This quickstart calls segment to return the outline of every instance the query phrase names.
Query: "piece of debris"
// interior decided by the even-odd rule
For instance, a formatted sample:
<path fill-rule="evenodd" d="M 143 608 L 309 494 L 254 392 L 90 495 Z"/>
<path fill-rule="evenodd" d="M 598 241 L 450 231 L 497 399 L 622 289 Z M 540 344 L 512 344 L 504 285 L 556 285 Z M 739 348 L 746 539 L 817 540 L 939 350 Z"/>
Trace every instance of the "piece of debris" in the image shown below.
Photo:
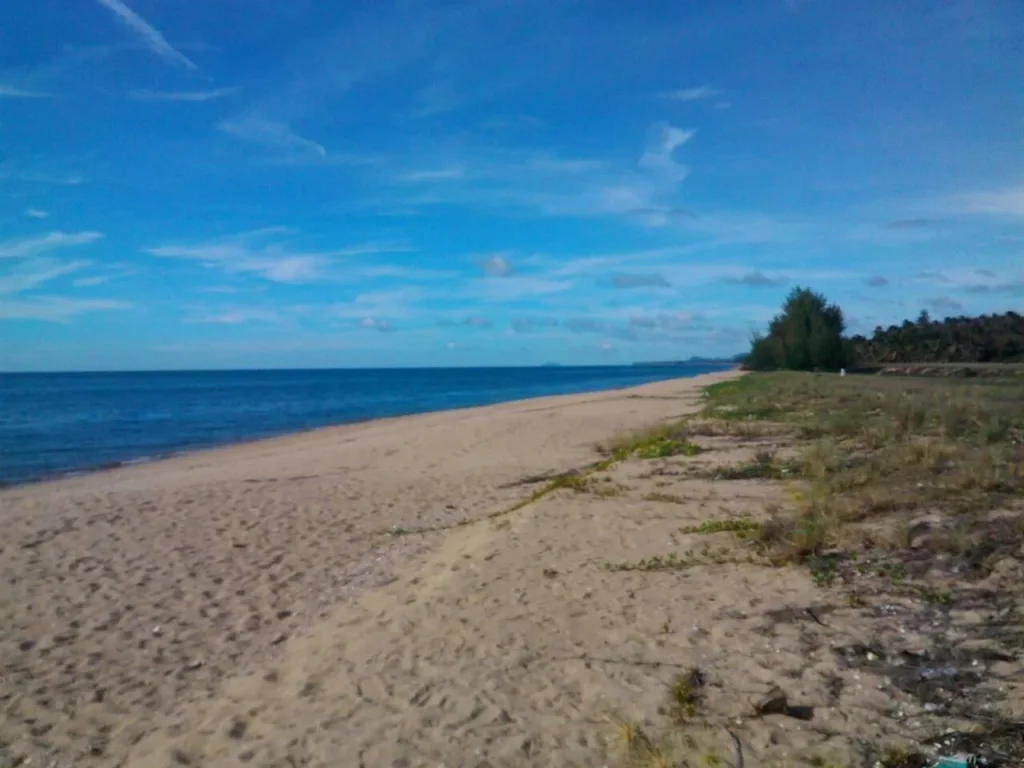
<path fill-rule="evenodd" d="M 774 714 L 786 714 L 789 708 L 788 703 L 788 699 L 784 691 L 780 688 L 776 686 L 769 691 L 755 706 L 755 711 L 758 716 Z"/>

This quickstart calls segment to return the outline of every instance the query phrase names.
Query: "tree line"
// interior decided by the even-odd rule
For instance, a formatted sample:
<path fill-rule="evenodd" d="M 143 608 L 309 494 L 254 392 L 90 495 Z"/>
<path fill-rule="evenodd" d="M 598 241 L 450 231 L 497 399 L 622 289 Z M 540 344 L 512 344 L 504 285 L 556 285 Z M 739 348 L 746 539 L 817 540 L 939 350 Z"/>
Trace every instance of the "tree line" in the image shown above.
<path fill-rule="evenodd" d="M 924 310 L 915 321 L 907 320 L 902 324 L 876 328 L 870 338 L 862 335 L 845 336 L 846 326 L 842 310 L 822 295 L 807 288 L 797 287 L 789 294 L 780 313 L 771 321 L 766 332 L 753 335 L 750 350 L 742 361 L 745 368 L 753 370 L 834 370 L 894 363 L 991 363 L 1024 362 L 1024 316 L 1014 312 L 973 317 L 953 317 L 935 321 Z"/>

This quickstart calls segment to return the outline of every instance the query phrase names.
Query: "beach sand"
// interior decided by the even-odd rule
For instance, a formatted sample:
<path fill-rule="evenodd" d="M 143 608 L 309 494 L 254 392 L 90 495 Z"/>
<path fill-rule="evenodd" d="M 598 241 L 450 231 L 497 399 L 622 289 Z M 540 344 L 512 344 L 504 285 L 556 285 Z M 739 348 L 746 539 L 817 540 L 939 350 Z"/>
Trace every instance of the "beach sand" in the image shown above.
<path fill-rule="evenodd" d="M 546 398 L 334 428 L 0 491 L 0 766 L 410 766 L 613 765 L 617 721 L 657 722 L 673 677 L 696 666 L 708 677 L 705 707 L 739 740 L 747 765 L 798 765 L 810 749 L 848 759 L 858 741 L 887 735 L 878 713 L 895 703 L 865 675 L 845 667 L 831 647 L 859 632 L 835 609 L 824 623 L 803 611 L 821 599 L 806 570 L 709 560 L 682 571 L 616 572 L 605 567 L 705 545 L 679 529 L 711 519 L 758 516 L 783 490 L 757 481 L 716 484 L 674 470 L 683 463 L 735 462 L 751 456 L 756 446 L 707 437 L 717 450 L 691 458 L 623 461 L 600 473 L 606 492 L 555 491 L 526 504 L 548 475 L 594 465 L 596 444 L 619 433 L 696 411 L 701 387 L 739 374 L 731 372 L 600 393 Z M 752 718 L 753 703 L 778 684 L 794 704 L 814 706 L 815 720 Z M 694 755 L 720 755 L 734 765 L 734 736 L 717 726 L 694 729 Z"/>

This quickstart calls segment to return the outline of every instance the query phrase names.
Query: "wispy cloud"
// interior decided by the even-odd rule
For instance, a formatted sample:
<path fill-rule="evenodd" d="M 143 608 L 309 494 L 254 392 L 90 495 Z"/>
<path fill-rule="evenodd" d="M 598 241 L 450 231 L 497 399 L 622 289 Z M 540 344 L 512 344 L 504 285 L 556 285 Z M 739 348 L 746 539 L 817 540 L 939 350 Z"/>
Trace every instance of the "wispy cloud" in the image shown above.
<path fill-rule="evenodd" d="M 936 223 L 933 219 L 923 218 L 909 218 L 905 219 L 899 219 L 887 222 L 885 226 L 889 229 L 899 230 L 914 229 L 922 229 L 930 227 Z"/>
<path fill-rule="evenodd" d="M 26 259 L 22 261 L 0 278 L 0 295 L 9 295 L 29 291 L 58 278 L 78 271 L 89 265 L 88 261 L 63 262 L 53 259 L 44 257 Z"/>
<path fill-rule="evenodd" d="M 34 208 L 29 208 L 25 210 L 25 215 L 31 218 L 38 219 L 45 219 L 50 215 L 46 211 Z"/>
<path fill-rule="evenodd" d="M 526 299 L 534 301 L 538 298 L 568 291 L 573 288 L 573 282 L 566 280 L 556 280 L 546 276 L 528 275 L 512 275 L 499 280 L 489 280 L 468 285 L 463 292 L 457 295 L 467 300 L 486 303 L 512 303 Z"/>
<path fill-rule="evenodd" d="M 890 282 L 887 278 L 880 276 L 873 276 L 868 278 L 866 282 L 868 286 L 877 288 L 884 287 L 888 286 Z"/>
<path fill-rule="evenodd" d="M 93 287 L 107 283 L 116 278 L 116 275 L 98 275 L 75 279 L 73 282 L 74 287 L 79 288 L 84 288 Z"/>
<path fill-rule="evenodd" d="M 394 326 L 389 321 L 385 319 L 369 317 L 365 317 L 358 323 L 360 327 L 375 330 L 381 332 L 390 332 L 395 330 Z"/>
<path fill-rule="evenodd" d="M 35 320 L 55 322 L 68 322 L 80 314 L 101 311 L 130 309 L 133 305 L 129 302 L 113 300 L 93 299 L 74 299 L 56 296 L 42 296 L 22 299 L 0 301 L 0 319 L 13 320 Z"/>
<path fill-rule="evenodd" d="M 155 28 L 137 14 L 121 0 L 97 0 L 98 3 L 112 12 L 137 35 L 140 40 L 153 52 L 169 63 L 181 66 L 192 71 L 197 71 L 198 67 L 188 58 L 169 44 L 162 34 Z"/>
<path fill-rule="evenodd" d="M 478 261 L 479 265 L 486 275 L 493 277 L 508 277 L 513 274 L 513 269 L 505 254 L 500 253 L 482 257 Z"/>
<path fill-rule="evenodd" d="M 964 289 L 968 292 L 976 294 L 999 294 L 1024 295 L 1024 280 L 1018 280 L 1008 282 L 983 284 L 968 286 Z"/>
<path fill-rule="evenodd" d="M 770 276 L 760 271 L 755 270 L 738 276 L 729 276 L 724 278 L 725 282 L 744 285 L 754 287 L 764 287 L 784 285 L 789 282 L 788 278 L 781 276 Z"/>
<path fill-rule="evenodd" d="M 410 171 L 399 174 L 396 178 L 398 181 L 411 183 L 460 179 L 464 177 L 465 173 L 464 169 L 457 167 L 452 168 L 443 168 L 423 170 Z"/>
<path fill-rule="evenodd" d="M 723 94 L 721 91 L 709 85 L 704 85 L 700 86 L 670 91 L 662 94 L 664 98 L 680 102 L 687 102 L 715 98 Z"/>
<path fill-rule="evenodd" d="M 931 297 L 924 300 L 925 305 L 938 312 L 948 314 L 956 312 L 961 312 L 965 309 L 963 304 L 948 296 Z"/>
<path fill-rule="evenodd" d="M 400 243 L 366 243 L 333 250 L 303 251 L 293 250 L 286 241 L 273 240 L 290 231 L 282 227 L 269 227 L 191 244 L 166 244 L 147 249 L 146 252 L 153 256 L 193 260 L 209 268 L 217 268 L 229 274 L 254 274 L 272 282 L 283 283 L 306 283 L 315 282 L 328 276 L 329 268 L 335 260 L 346 257 L 410 251 L 410 246 Z"/>
<path fill-rule="evenodd" d="M 518 317 L 511 320 L 511 328 L 515 333 L 524 334 L 534 333 L 559 326 L 557 319 L 545 317 Z"/>
<path fill-rule="evenodd" d="M 1016 216 L 1024 216 L 1024 185 L 1008 187 L 996 190 L 974 192 L 956 197 L 953 201 L 954 207 L 963 213 Z"/>
<path fill-rule="evenodd" d="M 128 98 L 135 101 L 154 102 L 205 102 L 222 98 L 237 92 L 237 87 L 228 87 L 219 89 L 190 91 L 157 91 L 144 89 L 129 91 Z"/>
<path fill-rule="evenodd" d="M 113 271 L 102 274 L 92 275 L 75 279 L 72 284 L 77 288 L 90 288 L 105 284 L 128 277 L 132 275 L 136 274 L 136 270 L 128 266 L 123 266 L 117 271 Z M 119 265 L 112 265 L 116 268 Z"/>
<path fill-rule="evenodd" d="M 488 329 L 493 327 L 492 321 L 485 317 L 479 316 L 470 316 L 455 320 L 442 320 L 439 324 L 444 327 L 459 326 L 480 329 Z"/>
<path fill-rule="evenodd" d="M 122 306 L 120 302 L 92 301 L 83 302 L 67 297 L 32 295 L 36 290 L 67 276 L 81 271 L 93 263 L 85 260 L 65 261 L 46 255 L 50 251 L 73 246 L 83 246 L 97 241 L 102 235 L 96 232 L 69 233 L 53 232 L 43 236 L 0 242 L 0 258 L 6 261 L 0 280 L 0 319 L 46 320 L 64 322 L 79 313 Z"/>
<path fill-rule="evenodd" d="M 694 132 L 678 128 L 665 121 L 651 125 L 644 147 L 635 163 L 623 164 L 591 157 L 565 157 L 553 152 L 519 147 L 496 148 L 490 145 L 462 143 L 454 149 L 449 145 L 440 146 L 432 153 L 441 160 L 440 168 L 459 168 L 459 173 L 444 173 L 433 179 L 428 174 L 412 178 L 418 182 L 414 192 L 401 203 L 418 209 L 431 205 L 459 205 L 500 211 L 507 215 L 540 214 L 545 216 L 566 217 L 632 216 L 644 224 L 663 226 L 686 214 L 677 208 L 675 198 L 679 184 L 689 173 L 689 168 L 675 159 L 680 147 L 694 136 Z M 401 175 L 395 174 L 393 178 L 403 180 Z"/>
<path fill-rule="evenodd" d="M 9 84 L 0 83 L 0 98 L 23 99 L 41 99 L 50 98 L 51 94 L 35 90 L 22 88 Z"/>
<path fill-rule="evenodd" d="M 87 180 L 81 173 L 54 173 L 43 170 L 19 168 L 9 163 L 0 165 L 0 180 L 6 180 L 28 184 L 34 184 L 48 186 L 78 186 Z"/>
<path fill-rule="evenodd" d="M 670 283 L 660 273 L 653 273 L 649 274 L 621 274 L 613 276 L 611 280 L 612 285 L 616 288 L 623 289 L 628 289 L 650 287 L 670 287 Z"/>
<path fill-rule="evenodd" d="M 450 81 L 442 80 L 430 84 L 419 91 L 416 96 L 416 105 L 412 113 L 414 117 L 424 118 L 453 111 L 461 105 L 461 99 L 454 86 Z"/>
<path fill-rule="evenodd" d="M 310 155 L 319 158 L 325 158 L 329 154 L 323 145 L 295 133 L 287 123 L 279 121 L 269 120 L 256 115 L 247 116 L 222 122 L 219 126 L 220 130 L 227 134 L 240 139 L 260 145 L 268 149 L 275 150 L 290 154 Z"/>
<path fill-rule="evenodd" d="M 18 239 L 0 242 L 0 258 L 22 258 L 40 254 L 61 248 L 83 245 L 95 242 L 103 237 L 102 233 L 89 231 L 77 233 L 68 233 L 58 231 L 39 237 Z"/>
<path fill-rule="evenodd" d="M 663 176 L 673 182 L 682 181 L 689 173 L 689 169 L 684 165 L 677 163 L 674 158 L 674 152 L 693 137 L 696 132 L 692 130 L 683 130 L 665 122 L 660 122 L 652 126 L 649 134 L 647 146 L 638 163 L 640 168 Z"/>
<path fill-rule="evenodd" d="M 248 307 L 233 307 L 202 314 L 196 318 L 195 322 L 223 325 L 238 325 L 253 322 L 268 324 L 274 324 L 283 322 L 285 318 L 276 310 Z"/>

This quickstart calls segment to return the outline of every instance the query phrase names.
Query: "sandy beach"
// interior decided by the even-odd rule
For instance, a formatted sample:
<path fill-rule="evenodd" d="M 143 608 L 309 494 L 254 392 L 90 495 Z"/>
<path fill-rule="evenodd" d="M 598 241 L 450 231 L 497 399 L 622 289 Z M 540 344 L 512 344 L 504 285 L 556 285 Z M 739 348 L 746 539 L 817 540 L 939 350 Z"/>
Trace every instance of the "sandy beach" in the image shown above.
<path fill-rule="evenodd" d="M 620 461 L 593 474 L 595 493 L 556 490 L 536 498 L 547 477 L 595 465 L 595 445 L 620 433 L 696 411 L 701 387 L 739 374 L 730 372 L 601 393 L 547 398 L 333 428 L 0 492 L 3 536 L 0 546 L 0 765 L 105 766 L 552 766 L 613 764 L 616 722 L 657 719 L 667 686 L 680 669 L 699 667 L 709 676 L 708 705 L 735 725 L 696 733 L 695 753 L 731 755 L 741 741 L 746 765 L 798 765 L 795 756 L 814 746 L 847 758 L 860 738 L 880 739 L 890 726 L 870 714 L 894 703 L 863 674 L 844 667 L 828 642 L 860 631 L 836 609 L 825 624 L 801 613 L 820 598 L 806 570 L 712 561 L 678 572 L 614 572 L 605 564 L 659 555 L 694 543 L 681 529 L 711 519 L 761 515 L 781 489 L 755 480 L 716 485 L 676 470 L 679 465 L 747 460 L 757 446 L 706 437 L 712 451 L 695 458 Z M 750 720 L 750 704 L 778 684 L 794 702 L 816 708 L 814 722 Z"/>

